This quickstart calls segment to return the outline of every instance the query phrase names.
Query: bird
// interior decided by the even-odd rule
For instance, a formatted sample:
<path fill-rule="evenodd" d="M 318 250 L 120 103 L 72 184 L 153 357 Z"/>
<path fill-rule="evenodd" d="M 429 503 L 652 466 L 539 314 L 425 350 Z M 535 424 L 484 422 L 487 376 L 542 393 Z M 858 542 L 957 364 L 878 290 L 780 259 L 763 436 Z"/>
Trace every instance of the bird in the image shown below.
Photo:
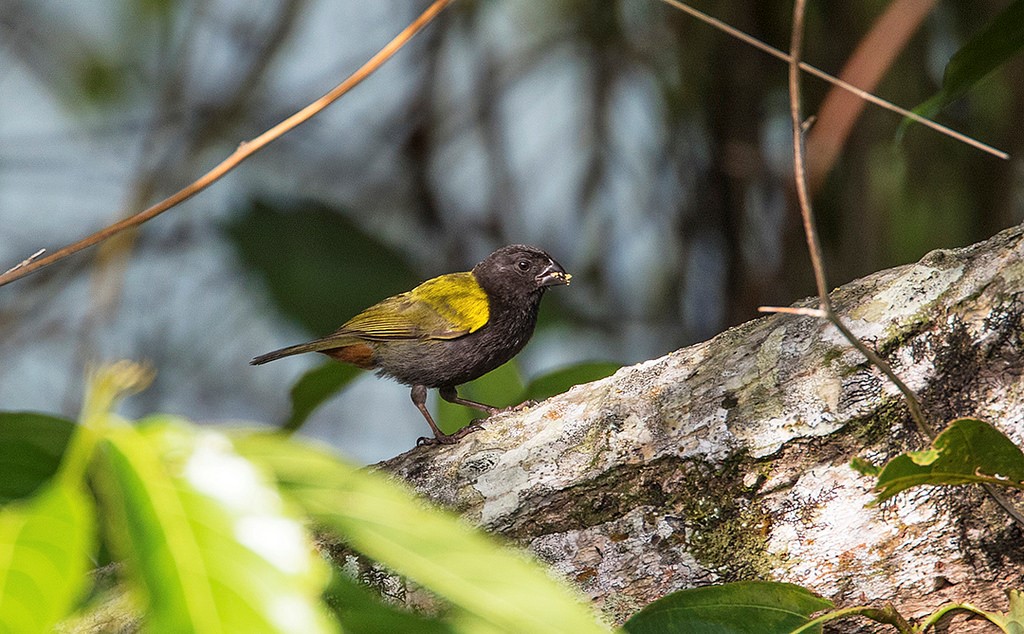
<path fill-rule="evenodd" d="M 329 335 L 308 342 L 279 349 L 253 358 L 249 363 L 259 365 L 296 354 L 319 352 L 339 361 L 394 379 L 411 387 L 411 399 L 432 430 L 433 438 L 421 437 L 416 444 L 453 444 L 469 433 L 481 428 L 477 422 L 449 435 L 440 430 L 426 406 L 427 389 L 437 389 L 442 399 L 492 415 L 504 410 L 458 396 L 458 386 L 475 379 L 506 363 L 522 350 L 534 333 L 541 300 L 549 286 L 568 285 L 572 276 L 545 251 L 528 245 L 514 244 L 497 249 L 469 271 L 445 274 L 428 280 L 409 291 L 384 299 L 357 314 Z"/>

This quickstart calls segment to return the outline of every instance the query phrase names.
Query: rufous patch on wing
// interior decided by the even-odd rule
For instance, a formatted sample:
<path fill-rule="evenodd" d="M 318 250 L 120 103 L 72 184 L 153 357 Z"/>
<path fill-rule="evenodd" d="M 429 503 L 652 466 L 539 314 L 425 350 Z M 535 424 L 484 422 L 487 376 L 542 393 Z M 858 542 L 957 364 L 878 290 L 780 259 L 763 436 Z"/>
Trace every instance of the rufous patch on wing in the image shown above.
<path fill-rule="evenodd" d="M 374 367 L 373 356 L 373 349 L 369 344 L 360 343 L 322 351 L 323 353 L 339 361 L 351 364 L 363 369 L 371 369 Z"/>

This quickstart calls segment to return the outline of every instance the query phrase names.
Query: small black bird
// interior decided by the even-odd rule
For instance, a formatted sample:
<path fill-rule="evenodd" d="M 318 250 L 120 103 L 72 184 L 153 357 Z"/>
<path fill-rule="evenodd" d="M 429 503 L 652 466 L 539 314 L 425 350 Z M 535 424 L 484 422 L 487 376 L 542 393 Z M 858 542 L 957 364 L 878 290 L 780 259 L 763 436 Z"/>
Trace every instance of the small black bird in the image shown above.
<path fill-rule="evenodd" d="M 451 435 L 441 432 L 425 405 L 427 388 L 438 388 L 440 396 L 447 401 L 494 414 L 501 409 L 458 397 L 457 386 L 477 378 L 505 363 L 521 351 L 533 334 L 541 299 L 548 286 L 569 284 L 571 276 L 545 252 L 527 245 L 510 245 L 498 249 L 468 272 L 446 274 L 426 281 L 410 291 L 386 299 L 364 310 L 327 337 L 270 352 L 252 359 L 251 364 L 257 365 L 295 354 L 314 351 L 397 380 L 412 387 L 411 398 L 434 432 L 434 439 L 420 438 L 419 444 L 436 442 L 449 445 L 479 427 L 472 424 Z"/>

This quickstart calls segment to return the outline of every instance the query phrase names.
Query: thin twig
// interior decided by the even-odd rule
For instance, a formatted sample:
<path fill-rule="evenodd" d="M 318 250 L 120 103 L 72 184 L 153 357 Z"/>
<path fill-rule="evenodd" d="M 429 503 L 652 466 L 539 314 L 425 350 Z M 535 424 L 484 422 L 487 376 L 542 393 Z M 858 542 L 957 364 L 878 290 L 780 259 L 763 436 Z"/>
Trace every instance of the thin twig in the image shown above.
<path fill-rule="evenodd" d="M 818 308 L 790 307 L 759 306 L 757 311 L 767 313 L 780 313 L 814 317 L 819 318 L 827 319 L 827 313 Z"/>
<path fill-rule="evenodd" d="M 310 119 L 368 77 L 388 60 L 454 0 L 435 0 L 426 10 L 360 68 L 330 91 L 323 96 L 250 141 L 242 142 L 232 154 L 208 172 L 182 189 L 154 205 L 63 248 L 44 258 L 24 263 L 0 275 L 0 287 L 8 284 L 37 270 L 105 240 L 127 229 L 137 226 L 170 209 L 202 191 L 231 171 L 242 162 L 286 133 Z"/>
<path fill-rule="evenodd" d="M 967 603 L 951 603 L 942 606 L 935 611 L 919 624 L 919 631 L 922 633 L 935 626 L 942 621 L 954 615 L 965 613 L 981 617 L 990 622 L 994 622 L 992 618 L 993 614 Z"/>
<path fill-rule="evenodd" d="M 807 185 L 803 125 L 800 103 L 801 88 L 800 55 L 802 47 L 804 10 L 805 0 L 795 0 L 789 60 L 790 110 L 793 136 L 794 172 L 797 196 L 818 292 L 820 309 L 850 343 L 891 380 L 905 397 L 911 416 L 921 433 L 930 439 L 935 439 L 936 433 L 926 419 L 915 393 L 896 375 L 887 362 L 857 338 L 835 314 L 829 296 L 821 248 L 817 233 Z"/>
<path fill-rule="evenodd" d="M 41 256 L 47 250 L 44 248 L 42 248 L 25 259 L 19 263 L 7 270 L 4 275 L 11 273 L 27 266 Z"/>
<path fill-rule="evenodd" d="M 832 611 L 824 614 L 808 622 L 791 632 L 791 634 L 801 634 L 808 631 L 817 631 L 821 625 L 830 621 L 853 616 L 859 616 L 867 618 L 877 623 L 892 625 L 902 634 L 913 634 L 917 631 L 905 619 L 891 604 L 887 604 L 881 609 L 864 606 L 859 606 Z"/>
<path fill-rule="evenodd" d="M 1011 517 L 1015 521 L 1020 525 L 1024 527 L 1024 516 L 1009 497 L 1004 494 L 1003 490 L 992 484 L 983 483 L 982 486 L 991 498 L 1005 510 Z"/>
<path fill-rule="evenodd" d="M 820 309 L 843 336 L 893 383 L 904 396 L 911 416 L 921 433 L 933 441 L 937 434 L 926 418 L 916 394 L 899 378 L 886 361 L 854 335 L 833 310 L 828 293 L 823 261 L 807 187 L 803 121 L 800 105 L 801 86 L 800 57 L 802 46 L 805 0 L 795 0 L 794 5 L 789 64 L 789 83 L 791 122 L 793 134 L 794 172 L 798 199 L 819 296 Z M 1008 497 L 992 485 L 983 485 L 988 494 L 1018 523 L 1024 527 L 1024 517 Z"/>
<path fill-rule="evenodd" d="M 871 103 L 899 114 L 961 142 L 1004 160 L 1009 159 L 1009 154 L 991 146 L 887 101 L 804 62 L 797 60 L 798 67 L 802 70 L 842 89 L 846 90 Z M 707 24 L 783 61 L 791 63 L 791 57 L 784 52 L 763 42 L 744 32 L 685 4 L 678 0 L 661 0 L 667 4 L 678 9 Z"/>
<path fill-rule="evenodd" d="M 801 113 L 800 100 L 801 91 L 800 82 L 801 77 L 799 61 L 803 38 L 803 12 L 804 0 L 796 0 L 791 39 L 789 70 L 790 110 L 792 125 L 792 138 L 794 153 L 794 172 L 797 195 L 801 211 L 801 216 L 817 288 L 820 309 L 828 315 L 832 313 L 821 248 L 811 207 L 804 163 L 804 120 Z"/>

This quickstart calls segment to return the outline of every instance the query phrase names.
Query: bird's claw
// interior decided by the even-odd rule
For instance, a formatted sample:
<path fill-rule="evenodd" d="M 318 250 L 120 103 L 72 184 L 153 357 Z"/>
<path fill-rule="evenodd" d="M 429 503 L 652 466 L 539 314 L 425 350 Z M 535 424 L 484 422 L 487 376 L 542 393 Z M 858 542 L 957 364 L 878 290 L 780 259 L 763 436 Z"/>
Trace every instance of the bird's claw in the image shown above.
<path fill-rule="evenodd" d="M 415 446 L 430 446 L 438 444 L 447 445 L 451 445 L 455 444 L 462 438 L 470 433 L 484 429 L 479 422 L 475 421 L 451 434 L 442 434 L 431 437 L 419 437 Z"/>
<path fill-rule="evenodd" d="M 451 435 L 457 438 L 460 438 L 470 433 L 483 430 L 484 428 L 479 421 L 474 421 L 469 424 Z"/>
<path fill-rule="evenodd" d="M 419 437 L 416 442 L 416 446 L 430 446 L 438 444 L 454 444 L 454 441 L 450 440 L 450 436 L 445 435 L 445 436 L 426 437 L 426 436 Z"/>

